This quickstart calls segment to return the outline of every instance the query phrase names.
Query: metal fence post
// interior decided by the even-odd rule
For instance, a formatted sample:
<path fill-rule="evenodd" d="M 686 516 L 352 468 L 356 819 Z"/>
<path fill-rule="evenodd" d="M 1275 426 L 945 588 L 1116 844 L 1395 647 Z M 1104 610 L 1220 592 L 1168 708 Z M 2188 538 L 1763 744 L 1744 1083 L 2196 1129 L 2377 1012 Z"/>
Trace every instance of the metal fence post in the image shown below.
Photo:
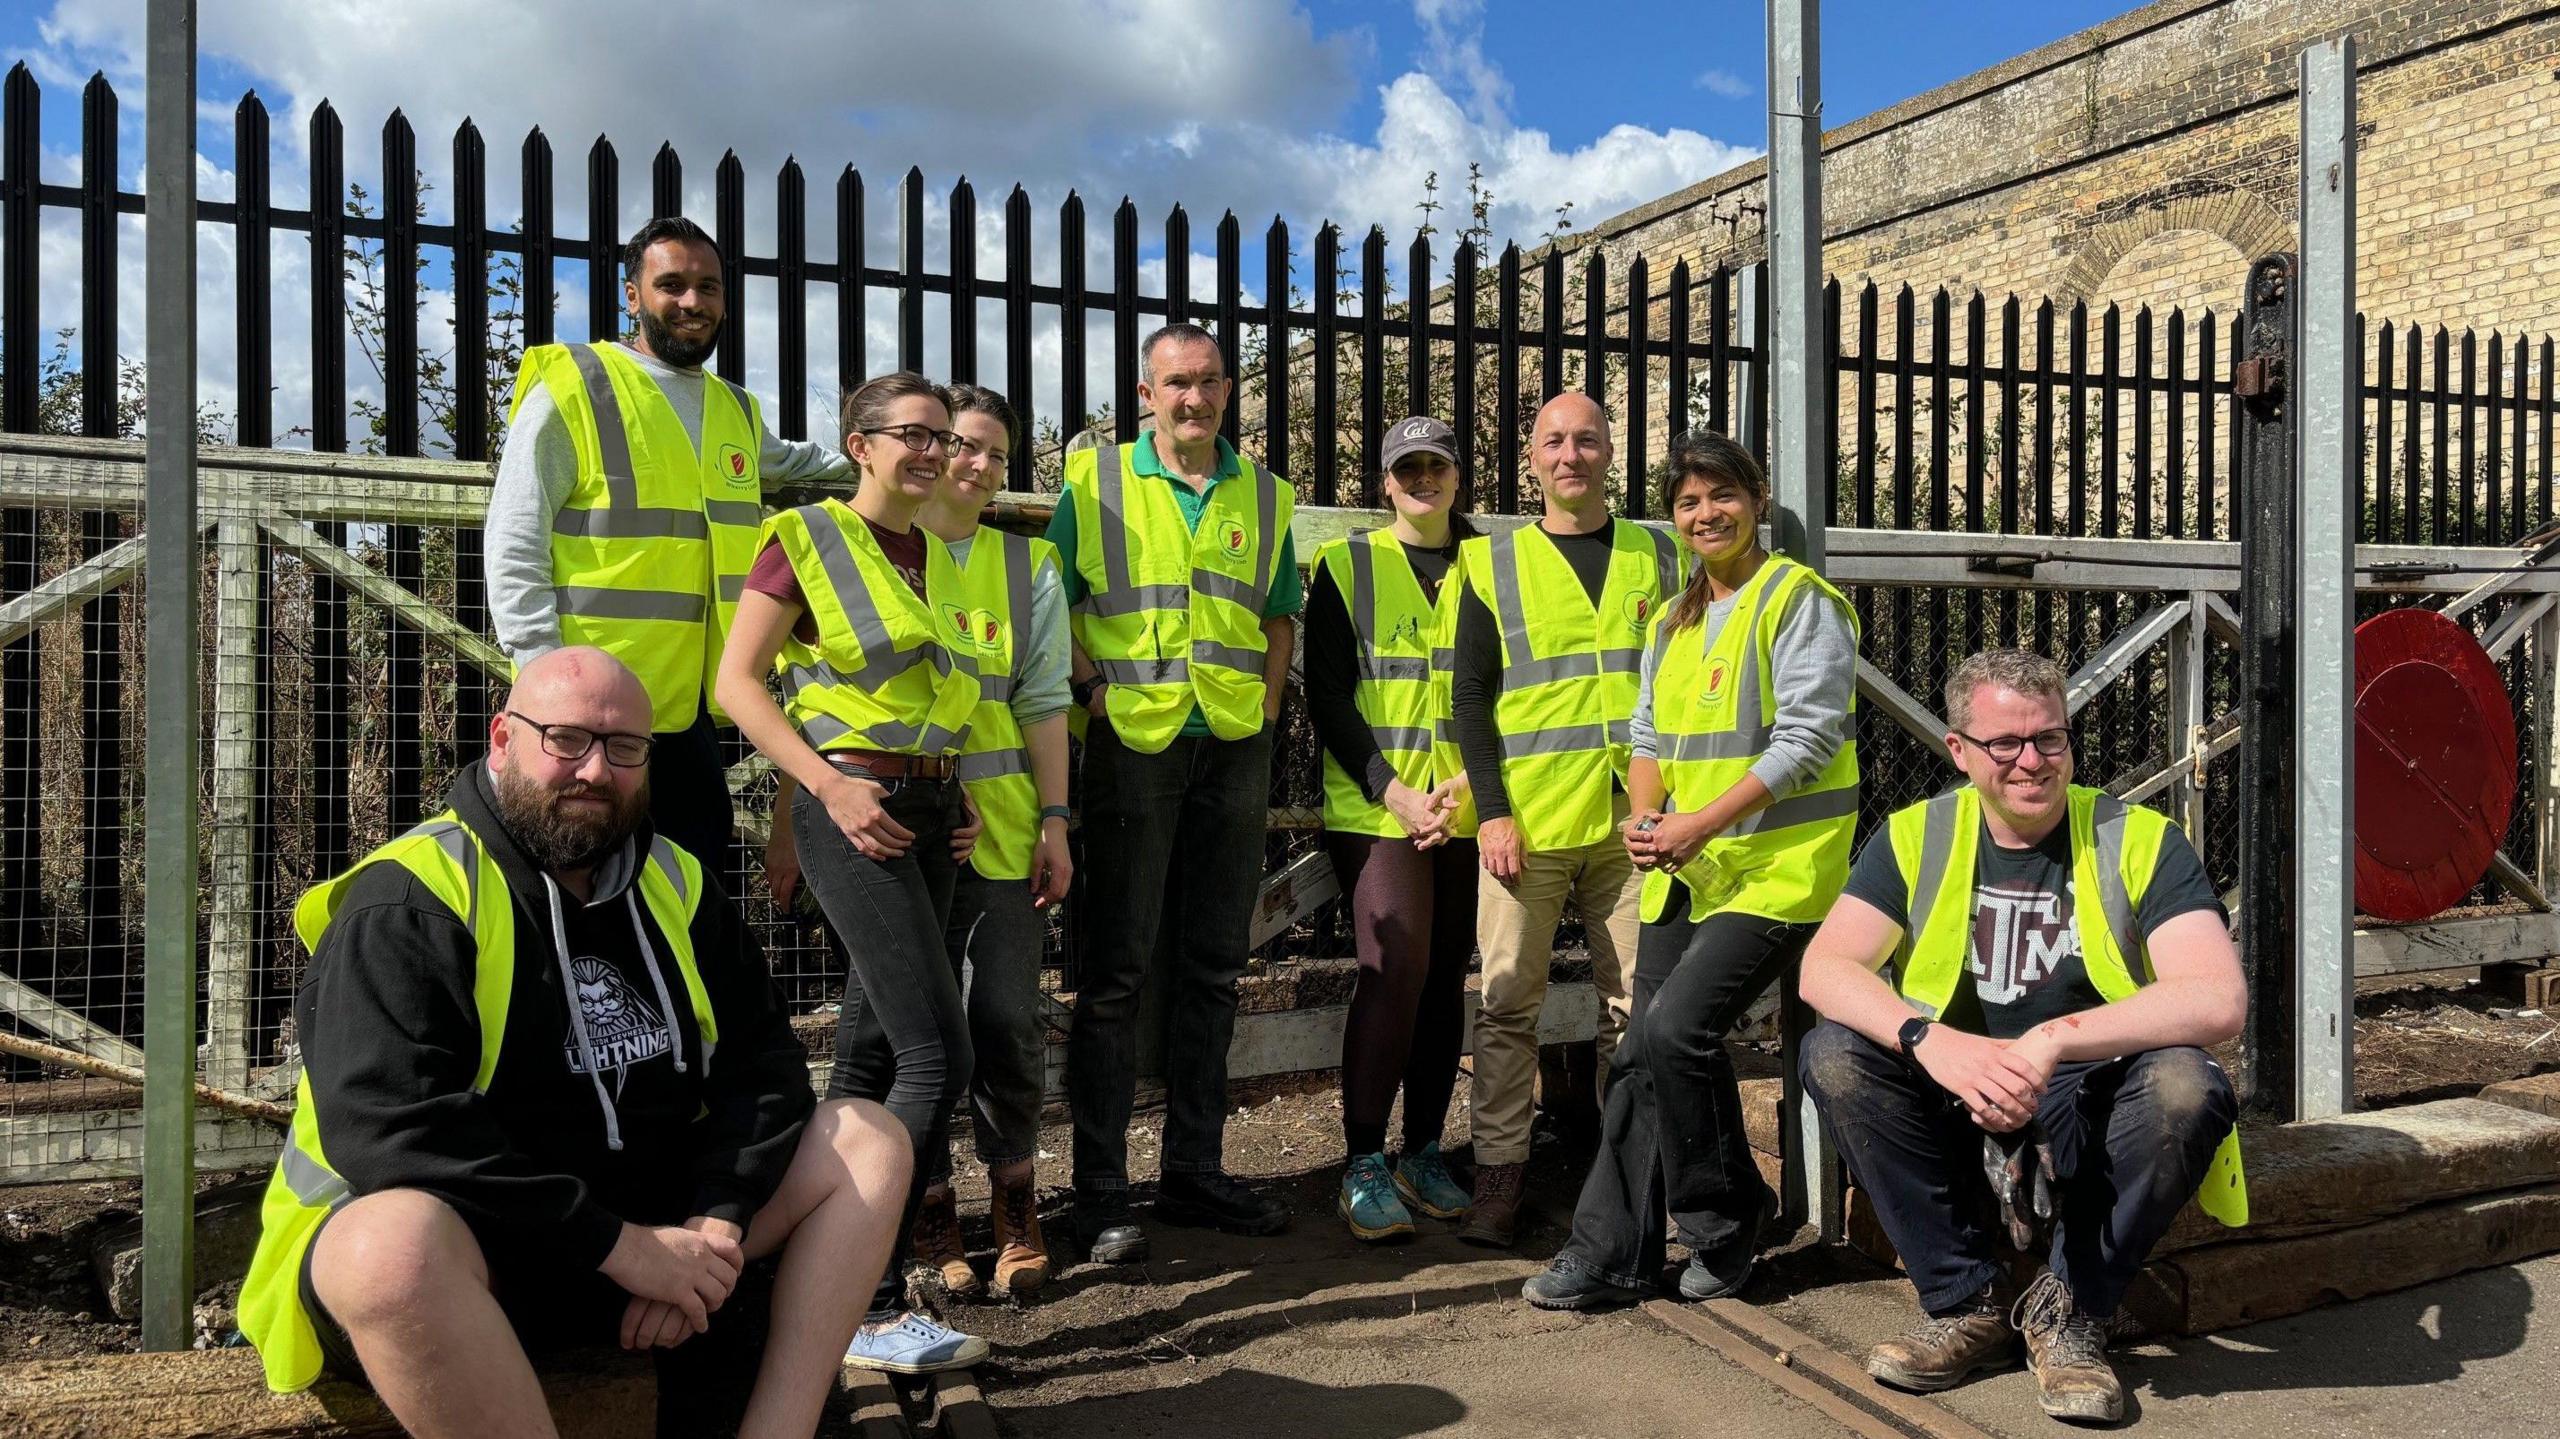
<path fill-rule="evenodd" d="M 150 0 L 148 12 L 146 192 L 147 339 L 146 700 L 150 736 L 145 763 L 145 1114 L 143 1343 L 147 1351 L 190 1348 L 193 1316 L 194 1085 L 196 1043 L 198 546 L 196 512 L 195 42 L 197 23 L 195 0 Z"/>
<path fill-rule="evenodd" d="M 1769 344 L 1770 436 L 1776 546 L 1818 570 L 1823 567 L 1830 506 L 1829 439 L 1833 423 L 1823 332 L 1819 0 L 1769 0 L 1770 265 L 1767 334 L 1753 342 Z M 1815 1224 L 1825 1241 L 1843 1234 L 1842 1172 L 1793 1064 L 1798 1041 L 1815 1018 L 1796 997 L 1792 976 L 1782 988 L 1784 1212 L 1797 1222 Z"/>
<path fill-rule="evenodd" d="M 2354 541 L 2359 518 L 2361 414 L 2360 359 L 2353 347 L 2356 316 L 2356 86 L 2354 41 L 2344 36 L 2307 48 L 2300 60 L 2301 197 L 2300 406 L 2296 743 L 2297 991 L 2299 1002 L 2297 1082 L 2301 1118 L 2325 1117 L 2353 1109 L 2353 746 L 2346 723 L 2353 701 Z"/>

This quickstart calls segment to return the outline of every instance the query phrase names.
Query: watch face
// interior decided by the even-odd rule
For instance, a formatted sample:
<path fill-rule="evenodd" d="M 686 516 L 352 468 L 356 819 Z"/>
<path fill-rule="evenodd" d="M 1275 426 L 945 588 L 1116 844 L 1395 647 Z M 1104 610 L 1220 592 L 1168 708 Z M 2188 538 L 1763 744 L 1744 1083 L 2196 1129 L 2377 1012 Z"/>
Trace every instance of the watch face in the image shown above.
<path fill-rule="evenodd" d="M 1915 1016 L 1902 1024 L 1898 1037 L 1900 1046 L 1906 1053 L 1912 1050 L 1925 1036 L 1931 1021 L 1925 1018 Z"/>

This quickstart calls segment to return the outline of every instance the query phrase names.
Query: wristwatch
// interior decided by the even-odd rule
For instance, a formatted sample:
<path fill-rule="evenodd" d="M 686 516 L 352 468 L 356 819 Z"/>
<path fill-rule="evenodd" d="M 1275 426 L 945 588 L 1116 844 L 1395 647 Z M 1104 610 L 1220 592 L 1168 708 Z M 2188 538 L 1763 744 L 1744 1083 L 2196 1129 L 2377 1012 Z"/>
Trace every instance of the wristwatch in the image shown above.
<path fill-rule="evenodd" d="M 1901 1025 L 1898 1032 L 1898 1046 L 1903 1056 L 1912 1057 L 1918 1043 L 1922 1042 L 1934 1021 L 1926 1016 L 1914 1015 Z"/>
<path fill-rule="evenodd" d="M 1092 696 L 1105 682 L 1097 675 L 1071 682 L 1071 695 L 1075 703 L 1080 707 L 1089 707 Z"/>
<path fill-rule="evenodd" d="M 1072 814 L 1070 808 L 1064 805 L 1043 806 L 1039 813 L 1039 819 L 1043 822 L 1052 818 L 1063 820 L 1071 820 Z"/>

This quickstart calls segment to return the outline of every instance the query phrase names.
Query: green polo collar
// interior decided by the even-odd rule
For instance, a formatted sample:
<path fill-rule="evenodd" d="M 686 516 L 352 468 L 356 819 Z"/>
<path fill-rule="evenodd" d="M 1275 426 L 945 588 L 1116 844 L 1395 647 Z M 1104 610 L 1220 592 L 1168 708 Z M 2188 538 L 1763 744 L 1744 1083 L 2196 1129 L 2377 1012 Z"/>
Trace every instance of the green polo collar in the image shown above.
<path fill-rule="evenodd" d="M 1155 429 L 1143 429 L 1131 452 L 1131 467 L 1136 474 L 1170 480 L 1174 478 L 1160 461 L 1155 446 Z M 1239 477 L 1243 471 L 1236 451 L 1222 435 L 1216 438 L 1218 469 L 1212 484 Z"/>

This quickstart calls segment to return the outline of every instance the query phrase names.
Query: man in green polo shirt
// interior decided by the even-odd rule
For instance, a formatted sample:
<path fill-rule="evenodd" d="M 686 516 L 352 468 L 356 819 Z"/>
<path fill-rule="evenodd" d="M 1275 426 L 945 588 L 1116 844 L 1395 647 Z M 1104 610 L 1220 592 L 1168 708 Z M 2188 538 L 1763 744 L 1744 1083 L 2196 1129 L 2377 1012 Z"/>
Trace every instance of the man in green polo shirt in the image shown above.
<path fill-rule="evenodd" d="M 1047 536 L 1059 549 L 1072 618 L 1074 696 L 1091 716 L 1083 760 L 1083 943 L 1066 1080 L 1074 1132 L 1072 1236 L 1097 1262 L 1120 1263 L 1144 1257 L 1147 1242 L 1129 1210 L 1125 1138 L 1134 1098 L 1140 997 L 1159 954 L 1167 970 L 1164 1063 L 1168 1099 L 1156 1216 L 1165 1222 L 1264 1235 L 1286 1226 L 1286 1209 L 1238 1184 L 1222 1168 L 1227 1056 L 1263 862 L 1273 742 L 1303 591 L 1288 528 L 1295 500 L 1287 482 L 1240 456 L 1218 433 L 1233 387 L 1214 337 L 1179 321 L 1147 337 L 1139 395 L 1155 423 L 1132 443 L 1079 449 L 1067 457 L 1066 486 Z"/>

